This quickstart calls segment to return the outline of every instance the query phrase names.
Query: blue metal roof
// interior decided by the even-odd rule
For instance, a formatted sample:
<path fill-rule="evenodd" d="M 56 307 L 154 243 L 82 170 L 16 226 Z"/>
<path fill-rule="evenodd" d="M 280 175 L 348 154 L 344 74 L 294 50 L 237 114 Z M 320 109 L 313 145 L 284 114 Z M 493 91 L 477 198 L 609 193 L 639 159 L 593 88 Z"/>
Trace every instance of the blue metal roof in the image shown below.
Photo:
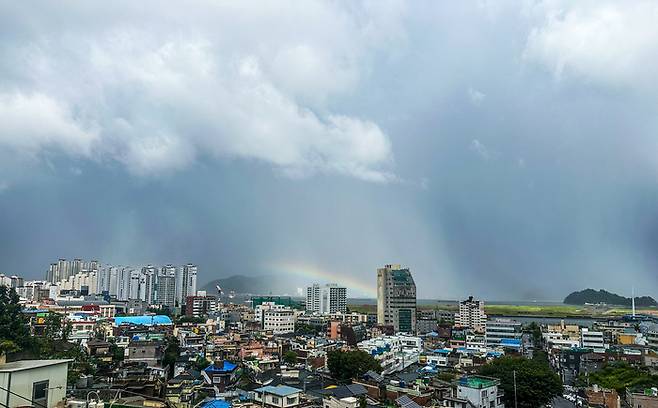
<path fill-rule="evenodd" d="M 211 400 L 203 402 L 200 406 L 200 408 L 229 408 L 231 407 L 231 403 L 227 401 L 223 400 Z"/>
<path fill-rule="evenodd" d="M 143 315 L 141 316 L 123 316 L 114 318 L 115 325 L 119 326 L 123 324 L 131 324 L 148 326 L 155 325 L 171 325 L 172 322 L 169 316 L 163 315 Z"/>
<path fill-rule="evenodd" d="M 203 370 L 210 374 L 215 373 L 226 373 L 231 372 L 236 369 L 237 365 L 229 361 L 224 361 L 222 367 L 219 367 L 214 364 L 211 364 Z"/>
<path fill-rule="evenodd" d="M 284 385 L 279 385 L 277 386 L 267 386 L 256 389 L 255 391 L 260 392 L 272 394 L 282 397 L 302 392 L 302 390 L 292 387 Z"/>

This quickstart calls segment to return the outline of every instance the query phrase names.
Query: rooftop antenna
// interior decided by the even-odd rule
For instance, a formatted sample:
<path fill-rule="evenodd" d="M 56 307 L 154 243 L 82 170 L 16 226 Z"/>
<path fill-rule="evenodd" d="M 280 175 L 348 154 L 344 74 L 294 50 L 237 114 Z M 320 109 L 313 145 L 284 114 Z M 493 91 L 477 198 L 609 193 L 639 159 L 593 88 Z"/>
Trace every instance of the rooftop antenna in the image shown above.
<path fill-rule="evenodd" d="M 634 317 L 636 316 L 635 301 L 634 286 L 632 286 L 632 316 Z"/>

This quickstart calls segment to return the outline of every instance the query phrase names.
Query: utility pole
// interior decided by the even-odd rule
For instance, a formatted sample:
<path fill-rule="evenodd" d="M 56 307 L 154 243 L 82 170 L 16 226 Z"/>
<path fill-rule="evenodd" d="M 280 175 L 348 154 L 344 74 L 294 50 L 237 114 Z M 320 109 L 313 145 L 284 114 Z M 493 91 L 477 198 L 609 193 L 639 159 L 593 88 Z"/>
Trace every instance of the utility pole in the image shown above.
<path fill-rule="evenodd" d="M 516 370 L 513 370 L 513 374 L 514 392 L 514 402 L 515 408 L 518 408 L 517 403 L 517 393 L 516 374 Z"/>

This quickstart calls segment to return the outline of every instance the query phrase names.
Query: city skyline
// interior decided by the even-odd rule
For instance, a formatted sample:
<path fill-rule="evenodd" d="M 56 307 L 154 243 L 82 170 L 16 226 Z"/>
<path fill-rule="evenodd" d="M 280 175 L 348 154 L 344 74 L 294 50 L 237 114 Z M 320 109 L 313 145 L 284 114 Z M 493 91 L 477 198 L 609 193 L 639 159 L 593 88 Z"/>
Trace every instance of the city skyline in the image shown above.
<path fill-rule="evenodd" d="M 658 65 L 658 39 L 652 2 L 502 2 L 480 1 L 442 5 L 430 2 L 319 2 L 276 5 L 245 2 L 236 5 L 203 3 L 174 13 L 152 2 L 120 2 L 112 5 L 48 4 L 37 8 L 20 1 L 0 4 L 0 222 L 0 273 L 37 280 L 52 259 L 81 257 L 115 264 L 184 263 L 193 260 L 199 267 L 199 282 L 235 275 L 277 276 L 299 288 L 327 276 L 362 294 L 374 290 L 373 268 L 398 262 L 412 269 L 420 298 L 458 299 L 470 293 L 481 299 L 560 300 L 570 292 L 593 286 L 629 296 L 633 285 L 647 295 L 658 295 L 658 194 L 656 150 L 658 92 L 652 76 Z"/>

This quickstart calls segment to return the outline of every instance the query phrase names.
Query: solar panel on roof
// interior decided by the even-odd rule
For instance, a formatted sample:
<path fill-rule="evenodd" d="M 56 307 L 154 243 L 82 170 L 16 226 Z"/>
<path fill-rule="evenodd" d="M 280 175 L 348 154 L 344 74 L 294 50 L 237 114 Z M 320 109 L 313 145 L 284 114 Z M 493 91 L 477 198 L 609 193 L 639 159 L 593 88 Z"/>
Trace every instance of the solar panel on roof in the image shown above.
<path fill-rule="evenodd" d="M 396 398 L 396 403 L 402 408 L 421 408 L 421 406 L 414 401 L 409 397 L 406 395 L 402 395 L 402 396 L 397 399 Z"/>
<path fill-rule="evenodd" d="M 365 375 L 371 379 L 372 380 L 379 383 L 380 382 L 384 381 L 384 378 L 379 374 L 371 370 L 369 371 L 367 371 Z"/>

